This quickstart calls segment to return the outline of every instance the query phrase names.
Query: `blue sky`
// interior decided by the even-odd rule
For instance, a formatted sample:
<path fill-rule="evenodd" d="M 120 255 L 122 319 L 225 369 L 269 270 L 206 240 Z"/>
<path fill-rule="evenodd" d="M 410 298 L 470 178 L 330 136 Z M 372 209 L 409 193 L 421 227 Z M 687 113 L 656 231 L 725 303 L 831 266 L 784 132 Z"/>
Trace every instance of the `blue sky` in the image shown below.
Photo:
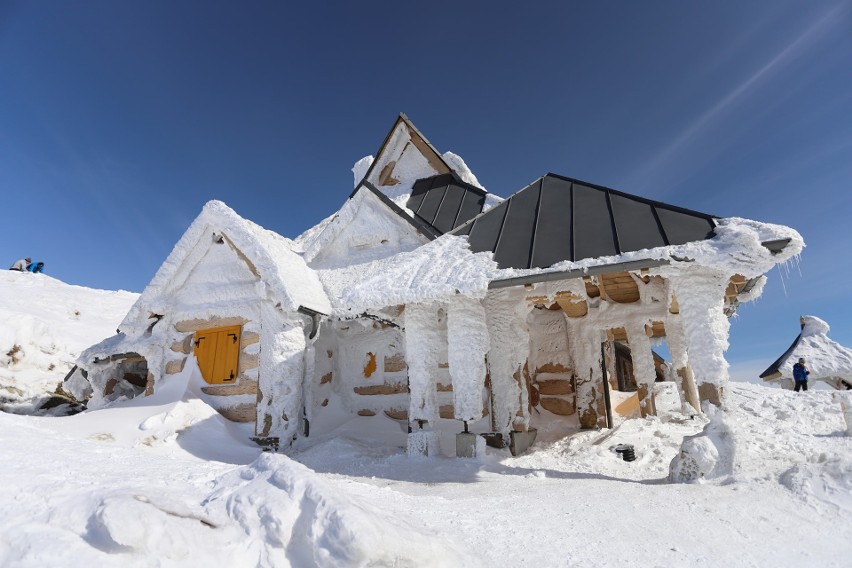
<path fill-rule="evenodd" d="M 319 2 L 315 3 L 174 1 L 113 2 L 0 1 L 0 194 L 3 198 L 0 255 L 8 264 L 24 255 L 46 262 L 48 273 L 69 283 L 101 288 L 140 291 L 207 200 L 220 199 L 253 221 L 292 238 L 338 208 L 352 190 L 351 164 L 376 150 L 399 112 L 405 112 L 439 150 L 459 153 L 490 192 L 506 197 L 548 170 L 719 216 L 738 216 L 793 226 L 803 234 L 808 246 L 798 264 L 772 272 L 764 296 L 733 320 L 729 358 L 736 367 L 762 370 L 795 339 L 799 314 L 815 314 L 831 323 L 833 338 L 852 347 L 850 232 L 852 155 L 852 3 L 819 1 L 715 2 L 542 2 L 529 7 L 515 2 Z"/>

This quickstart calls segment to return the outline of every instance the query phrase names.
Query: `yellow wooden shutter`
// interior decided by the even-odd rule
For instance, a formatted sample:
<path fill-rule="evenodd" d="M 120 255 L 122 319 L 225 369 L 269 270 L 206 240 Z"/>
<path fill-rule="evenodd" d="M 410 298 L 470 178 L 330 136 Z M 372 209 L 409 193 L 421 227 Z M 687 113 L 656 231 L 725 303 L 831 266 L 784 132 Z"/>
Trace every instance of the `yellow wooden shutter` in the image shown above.
<path fill-rule="evenodd" d="M 195 347 L 195 353 L 200 371 L 207 382 L 211 382 L 216 352 L 216 344 L 217 334 L 208 332 L 196 332 L 196 339 L 194 343 Z"/>
<path fill-rule="evenodd" d="M 224 327 L 196 332 L 195 352 L 202 375 L 206 382 L 213 384 L 231 383 L 236 381 L 238 373 L 241 327 L 237 326 Z"/>
<path fill-rule="evenodd" d="M 235 382 L 238 374 L 238 362 L 240 346 L 240 327 L 236 326 L 222 332 L 225 348 L 223 351 L 223 367 L 222 372 L 223 382 Z"/>

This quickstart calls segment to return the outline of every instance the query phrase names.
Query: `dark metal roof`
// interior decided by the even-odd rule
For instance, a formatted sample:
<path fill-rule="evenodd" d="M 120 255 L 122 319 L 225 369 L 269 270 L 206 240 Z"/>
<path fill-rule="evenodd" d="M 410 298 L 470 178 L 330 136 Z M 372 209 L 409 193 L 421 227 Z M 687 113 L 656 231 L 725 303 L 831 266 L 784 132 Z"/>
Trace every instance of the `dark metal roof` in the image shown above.
<path fill-rule="evenodd" d="M 501 203 L 453 230 L 452 234 L 469 236 L 470 248 L 475 252 L 491 251 L 500 268 L 545 268 L 564 260 L 577 261 L 588 258 L 617 255 L 632 251 L 702 240 L 712 237 L 715 226 L 714 216 L 642 198 L 601 186 L 549 173 L 530 184 Z"/>
<path fill-rule="evenodd" d="M 801 331 L 800 333 L 788 349 L 759 376 L 759 378 L 766 378 L 780 372 L 781 365 L 787 360 L 799 343 L 802 337 Z M 802 325 L 802 329 L 804 329 L 804 322 Z"/>
<path fill-rule="evenodd" d="M 462 181 L 456 173 L 452 172 L 418 180 L 413 186 L 411 195 L 406 204 L 407 208 L 414 212 L 416 217 L 426 223 L 438 233 L 442 234 L 450 231 L 479 215 L 482 211 L 485 200 L 486 192 L 482 189 Z"/>

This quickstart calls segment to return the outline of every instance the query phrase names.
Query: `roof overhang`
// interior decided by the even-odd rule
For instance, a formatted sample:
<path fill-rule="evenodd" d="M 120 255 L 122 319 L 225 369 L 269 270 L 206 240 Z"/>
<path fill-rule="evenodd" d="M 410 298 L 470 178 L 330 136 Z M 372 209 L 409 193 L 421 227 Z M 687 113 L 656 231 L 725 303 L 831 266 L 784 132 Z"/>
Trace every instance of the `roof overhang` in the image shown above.
<path fill-rule="evenodd" d="M 525 276 L 494 280 L 489 283 L 489 289 L 496 289 L 528 284 L 573 279 L 614 272 L 620 272 L 653 268 L 671 264 L 667 259 L 645 259 L 611 264 L 593 266 L 574 270 L 542 273 Z"/>
<path fill-rule="evenodd" d="M 670 265 L 670 261 L 666 259 L 642 259 L 618 263 L 599 265 L 566 271 L 546 272 L 525 276 L 494 280 L 489 283 L 489 289 L 497 289 L 534 283 L 573 279 L 615 272 L 647 269 Z M 774 254 L 779 254 L 792 239 L 781 239 L 779 240 L 767 241 L 760 243 Z M 757 282 L 758 278 L 748 280 L 741 293 L 745 293 L 751 290 Z M 681 259 L 686 262 L 690 262 L 689 259 Z"/>

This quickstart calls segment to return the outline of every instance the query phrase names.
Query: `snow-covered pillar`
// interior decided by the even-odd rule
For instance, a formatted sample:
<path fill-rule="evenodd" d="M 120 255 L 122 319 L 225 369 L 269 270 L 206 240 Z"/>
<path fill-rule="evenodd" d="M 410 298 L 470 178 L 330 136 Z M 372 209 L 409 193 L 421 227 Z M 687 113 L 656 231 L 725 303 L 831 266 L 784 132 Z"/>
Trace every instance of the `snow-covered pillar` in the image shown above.
<path fill-rule="evenodd" d="M 696 411 L 700 412 L 699 398 L 692 371 L 688 364 L 688 356 L 680 317 L 671 313 L 667 318 L 665 326 L 666 332 L 666 338 L 671 356 L 675 379 L 681 398 L 681 402 L 685 402 L 691 405 Z"/>
<path fill-rule="evenodd" d="M 436 303 L 412 304 L 405 305 L 405 356 L 408 372 L 410 396 L 409 415 L 409 425 L 417 424 L 422 427 L 411 432 L 408 436 L 408 455 L 440 455 L 439 432 L 428 429 L 427 424 L 439 417 L 437 399 L 437 384 L 438 350 L 441 337 L 438 326 L 438 307 Z"/>
<path fill-rule="evenodd" d="M 486 317 L 489 340 L 488 363 L 492 393 L 492 421 L 495 431 L 508 435 L 510 430 L 527 431 L 529 427 L 529 398 L 523 368 L 529 354 L 529 330 L 527 322 L 529 311 L 522 289 L 500 289 L 489 291 L 485 301 Z"/>
<path fill-rule="evenodd" d="M 688 267 L 679 262 L 677 271 L 672 274 L 670 281 L 677 299 L 691 366 L 693 370 L 699 396 L 701 402 L 707 401 L 718 406 L 722 404 L 728 379 L 728 364 L 724 357 L 724 353 L 727 349 L 730 323 L 724 312 L 724 302 L 729 276 L 720 270 L 694 265 Z"/>
<path fill-rule="evenodd" d="M 438 364 L 438 345 L 440 338 L 438 323 L 437 305 L 433 302 L 423 304 L 407 304 L 405 310 L 405 357 L 408 368 L 410 395 L 409 421 L 431 421 L 438 418 L 437 395 L 437 381 L 436 372 Z"/>
<path fill-rule="evenodd" d="M 489 348 L 489 338 L 484 307 L 479 300 L 457 295 L 448 304 L 447 320 L 449 372 L 452 380 L 453 389 L 454 417 L 465 422 L 464 431 L 456 434 L 456 457 L 480 458 L 485 456 L 485 439 L 468 431 L 467 423 L 478 420 L 483 417 L 483 401 L 482 394 L 487 371 L 485 359 Z"/>
<path fill-rule="evenodd" d="M 640 322 L 633 322 L 625 326 L 633 364 L 633 370 L 638 389 L 641 417 L 656 415 L 653 387 L 656 380 L 656 375 L 650 340 L 646 332 L 645 326 Z"/>
<path fill-rule="evenodd" d="M 263 306 L 261 313 L 261 322 L 262 328 L 260 345 L 256 432 L 259 437 L 277 437 L 281 446 L 287 445 L 297 436 L 299 421 L 304 402 L 303 393 L 304 361 L 306 342 L 302 317 L 286 318 L 271 306 Z"/>
<path fill-rule="evenodd" d="M 448 355 L 449 371 L 453 385 L 454 417 L 459 420 L 474 421 L 481 419 L 483 410 L 482 395 L 487 370 L 485 360 L 489 348 L 489 336 L 486 321 L 486 310 L 479 300 L 462 296 L 457 296 L 448 303 Z"/>
<path fill-rule="evenodd" d="M 586 429 L 607 427 L 607 420 L 603 388 L 605 388 L 601 357 L 601 345 L 600 330 L 591 326 L 589 321 L 576 321 L 572 318 L 566 318 L 569 332 L 569 348 L 573 361 L 573 367 L 575 376 L 576 404 L 580 427 Z"/>

